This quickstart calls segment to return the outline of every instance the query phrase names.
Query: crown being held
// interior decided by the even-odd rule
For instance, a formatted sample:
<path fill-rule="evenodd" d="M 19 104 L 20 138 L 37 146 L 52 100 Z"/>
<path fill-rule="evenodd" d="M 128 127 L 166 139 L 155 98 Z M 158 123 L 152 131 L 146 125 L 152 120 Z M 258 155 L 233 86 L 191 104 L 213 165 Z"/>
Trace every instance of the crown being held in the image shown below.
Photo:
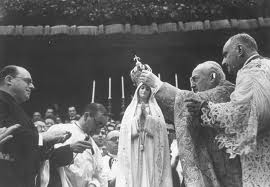
<path fill-rule="evenodd" d="M 135 55 L 134 59 L 132 59 L 136 62 L 136 66 L 132 69 L 130 73 L 130 78 L 131 76 L 132 81 L 136 86 L 139 85 L 140 82 L 139 79 L 142 72 L 142 70 L 146 70 L 152 72 L 152 70 L 149 65 L 145 64 L 143 64 L 140 62 L 140 58 L 139 57 Z"/>

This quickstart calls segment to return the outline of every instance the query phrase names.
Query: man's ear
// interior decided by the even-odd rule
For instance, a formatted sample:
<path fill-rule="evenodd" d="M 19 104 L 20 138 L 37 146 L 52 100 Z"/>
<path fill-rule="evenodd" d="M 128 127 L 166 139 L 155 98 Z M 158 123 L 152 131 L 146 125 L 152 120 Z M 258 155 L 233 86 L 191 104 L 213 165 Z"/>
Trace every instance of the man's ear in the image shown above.
<path fill-rule="evenodd" d="M 89 112 L 85 112 L 83 115 L 84 119 L 85 122 L 89 116 L 90 118 L 90 113 Z"/>
<path fill-rule="evenodd" d="M 237 49 L 239 56 L 243 56 L 244 54 L 244 50 L 243 46 L 239 44 L 237 47 Z"/>
<path fill-rule="evenodd" d="M 210 81 L 213 82 L 217 79 L 216 78 L 217 74 L 214 72 L 210 74 Z"/>
<path fill-rule="evenodd" d="M 12 85 L 12 81 L 13 77 L 9 75 L 7 75 L 4 80 L 6 83 L 6 84 L 11 85 Z"/>

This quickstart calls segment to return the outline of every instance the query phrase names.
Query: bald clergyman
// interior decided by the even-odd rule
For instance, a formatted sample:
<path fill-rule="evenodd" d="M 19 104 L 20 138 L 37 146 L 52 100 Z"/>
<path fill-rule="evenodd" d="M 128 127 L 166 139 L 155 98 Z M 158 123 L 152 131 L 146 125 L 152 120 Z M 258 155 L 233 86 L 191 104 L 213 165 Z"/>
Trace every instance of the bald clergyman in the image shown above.
<path fill-rule="evenodd" d="M 197 66 L 193 71 L 190 79 L 191 85 L 193 91 L 181 90 L 167 83 L 163 82 L 151 72 L 143 71 L 141 77 L 141 81 L 151 87 L 156 89 L 156 94 L 155 96 L 163 112 L 165 118 L 174 121 L 179 149 L 179 154 L 181 163 L 183 170 L 183 174 L 186 187 L 238 187 L 242 186 L 242 180 L 241 167 L 239 157 L 233 159 L 229 159 L 229 154 L 226 153 L 224 149 L 220 150 L 215 142 L 215 137 L 218 133 L 216 129 L 206 128 L 197 125 L 199 122 L 199 117 L 191 117 L 186 108 L 184 100 L 194 98 L 213 102 L 215 103 L 226 102 L 230 100 L 230 95 L 234 89 L 234 85 L 225 79 L 225 75 L 221 67 L 218 63 L 211 61 L 207 61 Z"/>

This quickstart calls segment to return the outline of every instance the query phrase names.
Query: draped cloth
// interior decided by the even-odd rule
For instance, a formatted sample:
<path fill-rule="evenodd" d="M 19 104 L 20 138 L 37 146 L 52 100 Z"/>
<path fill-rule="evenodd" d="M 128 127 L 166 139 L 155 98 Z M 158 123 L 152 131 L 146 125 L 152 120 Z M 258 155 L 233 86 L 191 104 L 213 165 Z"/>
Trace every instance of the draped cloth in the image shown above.
<path fill-rule="evenodd" d="M 92 184 L 96 185 L 98 187 L 108 187 L 107 179 L 106 175 L 103 169 L 101 152 L 98 147 L 95 143 L 91 136 L 89 140 L 91 143 L 94 151 L 94 155 L 88 148 L 82 153 L 73 153 L 74 162 L 69 165 L 63 167 L 59 167 L 58 170 L 62 185 L 62 187 L 86 187 Z M 61 124 L 52 126 L 48 131 L 51 132 L 60 129 L 68 131 L 72 133 L 71 137 L 64 143 L 60 143 L 55 145 L 55 149 L 56 148 L 69 144 L 79 141 L 83 141 L 87 135 L 75 124 Z M 45 163 L 44 169 L 41 176 L 46 176 L 46 172 L 48 172 L 47 166 L 48 162 Z M 45 181 L 42 183 L 46 184 Z"/>
<path fill-rule="evenodd" d="M 148 104 L 148 114 L 145 119 L 144 128 L 148 135 L 145 136 L 144 147 L 143 151 L 140 150 L 141 139 L 135 137 L 140 133 L 139 126 L 140 126 L 138 111 L 138 91 L 141 85 L 140 83 L 136 90 L 133 98 L 126 110 L 122 120 L 120 132 L 118 153 L 119 165 L 119 172 L 116 178 L 116 187 L 172 187 L 172 183 L 169 148 L 166 126 L 163 115 L 155 99 L 153 94 L 151 94 Z"/>
<path fill-rule="evenodd" d="M 217 104 L 209 102 L 207 106 L 202 109 L 203 114 L 201 117 L 203 121 L 203 125 L 222 129 L 223 131 L 216 138 L 219 143 L 220 148 L 225 148 L 232 158 L 237 155 L 241 155 L 241 159 L 243 178 L 243 186 L 247 187 L 256 186 L 261 187 L 270 186 L 270 161 L 270 133 L 269 129 L 270 113 L 270 60 L 260 57 L 245 64 L 237 74 L 235 91 L 230 95 L 231 102 Z"/>
<path fill-rule="evenodd" d="M 234 85 L 228 81 L 223 80 L 215 88 L 201 92 L 195 93 L 191 91 L 178 89 L 165 82 L 156 94 L 156 98 L 162 110 L 165 117 L 169 120 L 174 121 L 179 152 L 180 160 L 182 167 L 185 186 L 190 187 L 228 187 L 226 186 L 235 187 L 242 187 L 241 176 L 242 178 L 240 160 L 238 156 L 234 159 L 229 159 L 229 155 L 223 149 L 219 150 L 218 145 L 215 141 L 215 137 L 219 133 L 219 129 L 216 129 L 208 127 L 203 127 L 198 124 L 200 124 L 199 117 L 191 117 L 186 108 L 184 100 L 190 98 L 209 101 L 216 103 L 228 102 L 230 99 L 230 95 L 234 89 Z"/>

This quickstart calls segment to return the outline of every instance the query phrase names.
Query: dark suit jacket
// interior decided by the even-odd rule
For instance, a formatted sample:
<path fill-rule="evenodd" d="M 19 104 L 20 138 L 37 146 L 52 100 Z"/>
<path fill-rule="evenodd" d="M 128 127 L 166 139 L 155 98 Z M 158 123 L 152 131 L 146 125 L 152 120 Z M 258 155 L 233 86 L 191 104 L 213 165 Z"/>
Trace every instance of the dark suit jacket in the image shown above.
<path fill-rule="evenodd" d="M 62 187 L 62 185 L 60 177 L 57 169 L 60 167 L 68 165 L 72 163 L 73 161 L 73 153 L 70 148 L 70 145 L 66 145 L 58 148 L 54 150 L 52 155 L 49 159 L 50 163 L 50 177 L 48 187 Z"/>
<path fill-rule="evenodd" d="M 3 145 L 0 149 L 0 152 L 8 154 L 13 157 L 15 161 L 0 160 L 0 186 L 11 187 L 30 187 L 34 186 L 35 182 L 35 177 L 38 171 L 41 156 L 40 151 L 38 144 L 38 134 L 37 130 L 31 121 L 31 120 L 20 106 L 16 102 L 14 98 L 7 93 L 0 90 L 0 127 L 8 127 L 15 124 L 20 124 L 22 127 L 14 132 L 14 137 Z"/>

